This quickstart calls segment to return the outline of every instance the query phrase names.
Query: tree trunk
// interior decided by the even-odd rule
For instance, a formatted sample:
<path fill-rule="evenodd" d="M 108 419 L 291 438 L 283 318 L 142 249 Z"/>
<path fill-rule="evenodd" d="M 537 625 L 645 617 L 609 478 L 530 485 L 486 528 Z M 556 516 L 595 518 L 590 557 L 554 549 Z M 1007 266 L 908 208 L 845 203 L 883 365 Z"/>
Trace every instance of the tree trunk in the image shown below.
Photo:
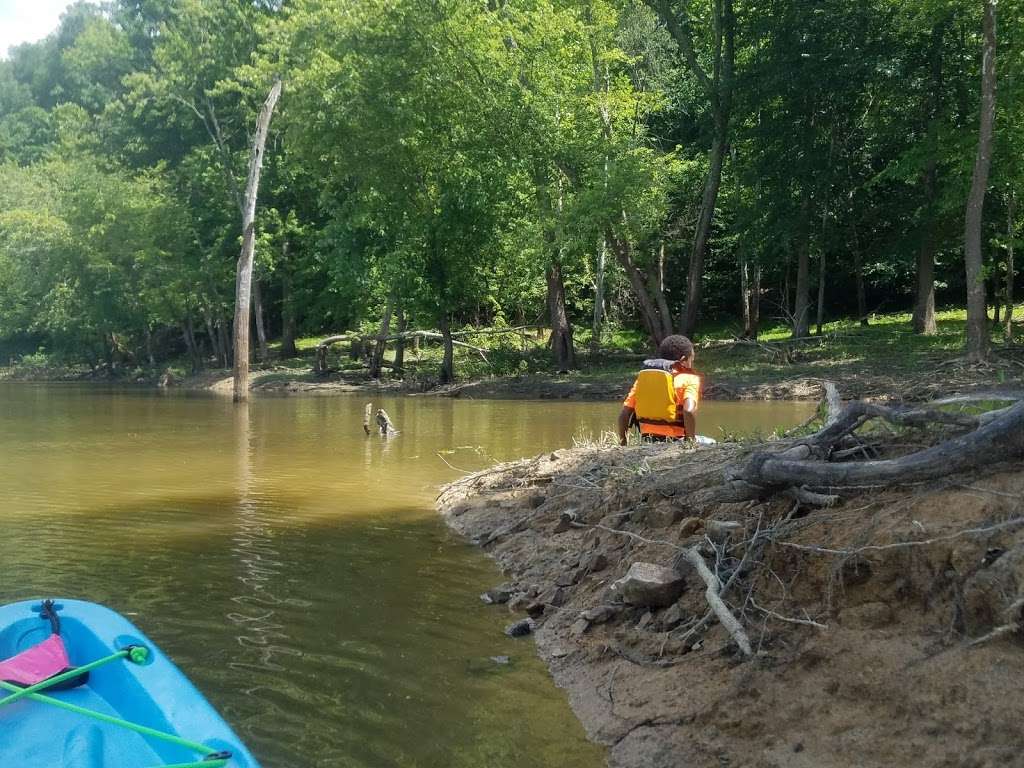
<path fill-rule="evenodd" d="M 922 179 L 924 195 L 924 218 L 921 244 L 917 254 L 915 304 L 912 317 L 912 328 L 916 334 L 933 335 L 937 333 L 935 317 L 935 288 L 934 284 L 935 254 L 937 246 L 937 167 L 939 132 L 939 117 L 942 106 L 943 66 L 943 42 L 948 19 L 941 19 L 933 25 L 931 36 L 931 99 L 927 138 L 928 156 Z"/>
<path fill-rule="evenodd" d="M 242 212 L 243 243 L 237 266 L 234 330 L 234 367 L 233 400 L 237 403 L 248 399 L 249 377 L 249 332 L 251 287 L 255 240 L 255 211 L 263 156 L 270 120 L 282 89 L 281 79 L 276 79 L 258 117 L 250 155 L 246 188 Z"/>
<path fill-rule="evenodd" d="M 665 246 L 663 240 L 659 245 L 653 273 L 650 277 L 648 283 L 654 285 L 654 295 L 658 309 L 664 335 L 671 335 L 675 326 L 674 318 L 668 304 L 665 293 L 664 275 L 665 265 Z"/>
<path fill-rule="evenodd" d="M 752 268 L 748 259 L 744 257 L 740 262 L 740 292 L 743 327 L 741 338 L 756 340 L 759 328 L 759 307 L 761 272 L 760 264 Z"/>
<path fill-rule="evenodd" d="M 200 368 L 200 357 L 196 345 L 192 323 L 191 316 L 187 316 L 185 321 L 182 322 L 182 335 L 190 358 L 192 373 L 196 373 Z"/>
<path fill-rule="evenodd" d="M 869 323 L 866 302 L 866 297 L 863 273 L 863 257 L 855 235 L 855 241 L 853 253 L 855 282 L 857 305 L 857 315 L 859 322 L 862 327 L 868 327 Z"/>
<path fill-rule="evenodd" d="M 566 372 L 575 368 L 574 347 L 572 329 L 566 310 L 564 286 L 562 277 L 561 264 L 552 261 L 546 272 L 548 309 L 551 326 L 551 344 L 557 367 L 559 372 Z"/>
<path fill-rule="evenodd" d="M 392 369 L 393 375 L 397 378 L 401 378 L 404 373 L 404 361 L 405 339 L 400 337 L 395 344 L 395 354 Z M 396 310 L 396 314 L 397 330 L 400 335 L 407 331 L 405 313 L 400 303 Z"/>
<path fill-rule="evenodd" d="M 798 238 L 798 260 L 793 317 L 793 338 L 799 338 L 806 337 L 809 333 L 809 262 L 810 240 L 810 191 L 806 186 L 802 193 Z"/>
<path fill-rule="evenodd" d="M 749 325 L 744 329 L 745 337 L 754 340 L 758 339 L 759 331 L 760 313 L 759 309 L 761 290 L 762 269 L 760 263 L 754 268 L 753 281 L 749 298 Z"/>
<path fill-rule="evenodd" d="M 448 312 L 446 311 L 441 314 L 440 329 L 442 334 L 443 348 L 443 356 L 440 374 L 440 384 L 445 385 L 453 383 L 455 379 L 454 374 L 454 348 L 450 325 L 450 318 Z"/>
<path fill-rule="evenodd" d="M 219 318 L 215 321 L 219 342 L 223 351 L 223 368 L 229 368 L 231 364 L 233 349 L 231 336 L 229 328 L 229 321 L 224 318 Z"/>
<path fill-rule="evenodd" d="M 982 217 L 991 159 L 996 100 L 996 0 L 983 0 L 984 12 L 983 28 L 984 32 L 980 120 L 976 158 L 966 210 L 964 231 L 965 245 L 965 267 L 967 286 L 967 353 L 970 360 L 976 362 L 987 358 L 989 342 L 983 271 L 982 236 Z"/>
<path fill-rule="evenodd" d="M 204 311 L 204 319 L 209 337 L 216 356 L 218 361 L 218 367 L 227 369 L 230 365 L 230 356 L 227 343 L 225 336 L 223 324 L 222 320 L 214 320 L 209 310 Z"/>
<path fill-rule="evenodd" d="M 253 283 L 253 306 L 260 359 L 261 362 L 265 363 L 269 361 L 269 354 L 265 329 L 263 305 L 262 300 L 260 279 L 256 279 Z"/>
<path fill-rule="evenodd" d="M 826 254 L 823 246 L 819 256 L 819 265 L 816 320 L 816 335 L 821 336 L 823 331 L 825 288 Z"/>
<path fill-rule="evenodd" d="M 152 334 L 148 321 L 144 326 L 144 334 L 145 346 L 148 363 L 151 368 L 155 367 L 155 360 L 153 348 Z"/>
<path fill-rule="evenodd" d="M 394 295 L 389 295 L 386 302 L 379 330 L 378 337 L 374 345 L 369 373 L 371 379 L 379 379 L 386 346 L 385 338 L 389 335 L 391 320 L 394 309 Z"/>
<path fill-rule="evenodd" d="M 620 239 L 610 227 L 605 238 L 611 245 L 617 259 L 626 273 L 638 301 L 643 322 L 655 346 L 659 344 L 665 337 L 673 333 L 671 318 L 662 317 L 659 305 L 667 305 L 663 296 L 661 302 L 651 296 L 657 289 L 657 284 L 652 288 L 647 278 L 635 264 L 631 244 L 625 239 Z"/>
<path fill-rule="evenodd" d="M 781 307 L 785 316 L 791 320 L 793 316 L 791 308 L 791 270 L 790 257 L 787 253 L 784 271 L 783 283 L 781 293 Z"/>
<path fill-rule="evenodd" d="M 289 359 L 299 356 L 295 345 L 296 331 L 296 321 L 294 303 L 292 292 L 292 277 L 290 267 L 287 263 L 288 245 L 286 240 L 282 250 L 285 261 L 280 270 L 282 286 L 282 338 L 280 355 L 282 359 Z"/>
<path fill-rule="evenodd" d="M 937 333 L 935 310 L 934 270 L 935 266 L 934 256 L 936 245 L 935 222 L 929 220 L 917 256 L 917 281 L 915 305 L 912 317 L 913 332 L 924 335 L 933 335 Z"/>
<path fill-rule="evenodd" d="M 696 329 L 702 295 L 703 272 L 704 260 L 710 238 L 713 216 L 719 190 L 727 140 L 728 115 L 716 116 L 716 127 L 709 158 L 710 166 L 706 180 L 688 269 L 686 308 L 682 325 L 683 334 L 692 338 Z"/>
<path fill-rule="evenodd" d="M 1014 191 L 1010 189 L 1007 207 L 1007 255 L 1005 285 L 1005 322 L 1004 335 L 1007 343 L 1012 343 L 1013 339 L 1013 324 L 1012 326 L 1014 303 L 1014 249 L 1015 227 L 1015 210 L 1016 200 Z"/>
<path fill-rule="evenodd" d="M 590 352 L 592 356 L 596 355 L 600 350 L 602 330 L 604 296 L 604 279 L 606 256 L 607 240 L 603 238 L 597 252 L 594 287 L 595 294 L 594 299 Z"/>
<path fill-rule="evenodd" d="M 743 329 L 742 338 L 750 338 L 748 334 L 751 323 L 751 317 L 749 267 L 748 262 L 746 258 L 740 258 L 740 290 L 741 306 L 743 322 Z"/>

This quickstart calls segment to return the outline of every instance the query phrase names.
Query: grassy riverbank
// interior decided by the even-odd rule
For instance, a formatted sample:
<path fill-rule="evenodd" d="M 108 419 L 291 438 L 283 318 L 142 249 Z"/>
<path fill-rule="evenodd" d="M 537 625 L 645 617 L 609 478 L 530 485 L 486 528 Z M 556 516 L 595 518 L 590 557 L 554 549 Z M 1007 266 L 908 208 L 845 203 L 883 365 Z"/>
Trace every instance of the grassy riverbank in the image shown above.
<path fill-rule="evenodd" d="M 964 357 L 965 311 L 952 309 L 938 314 L 938 334 L 926 337 L 911 333 L 908 314 L 874 315 L 868 328 L 847 320 L 825 324 L 821 335 L 793 342 L 784 326 L 767 327 L 756 343 L 736 339 L 736 327 L 724 324 L 709 328 L 698 340 L 697 367 L 704 373 L 707 396 L 720 399 L 791 399 L 817 397 L 817 380 L 836 380 L 844 397 L 899 397 L 916 400 L 986 387 L 1019 386 L 1024 372 L 1024 347 L 1003 344 L 999 329 L 993 329 L 993 352 L 987 364 L 969 366 Z M 346 348 L 334 347 L 328 360 L 332 370 L 326 377 L 312 372 L 314 348 L 322 336 L 299 339 L 297 358 L 279 359 L 277 345 L 271 345 L 270 363 L 253 365 L 253 389 L 260 392 L 295 394 L 340 391 L 367 388 L 493 398 L 614 399 L 622 395 L 642 359 L 652 353 L 641 333 L 620 331 L 607 335 L 599 352 L 591 355 L 587 331 L 577 333 L 577 369 L 569 373 L 555 372 L 543 331 L 502 334 L 468 332 L 459 338 L 482 351 L 459 348 L 456 355 L 457 384 L 440 390 L 437 380 L 441 351 L 437 344 L 406 349 L 404 374 L 392 377 L 387 366 L 381 381 L 370 381 L 364 360 L 350 360 Z M 28 380 L 65 380 L 157 384 L 194 389 L 226 389 L 230 370 L 214 368 L 193 375 L 181 359 L 155 369 L 124 365 L 114 371 L 65 366 L 38 354 L 0 372 L 0 378 Z M 388 367 L 394 360 L 393 348 L 384 355 Z"/>

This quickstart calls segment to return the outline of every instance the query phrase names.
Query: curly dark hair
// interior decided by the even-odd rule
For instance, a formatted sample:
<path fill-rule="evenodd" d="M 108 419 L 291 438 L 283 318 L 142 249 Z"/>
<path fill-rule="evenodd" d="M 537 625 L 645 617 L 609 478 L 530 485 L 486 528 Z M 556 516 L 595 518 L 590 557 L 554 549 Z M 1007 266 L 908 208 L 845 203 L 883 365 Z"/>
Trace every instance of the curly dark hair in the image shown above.
<path fill-rule="evenodd" d="M 670 335 L 661 341 L 658 350 L 658 354 L 660 358 L 674 361 L 684 358 L 688 358 L 692 356 L 694 351 L 693 343 L 686 336 L 680 335 Z"/>

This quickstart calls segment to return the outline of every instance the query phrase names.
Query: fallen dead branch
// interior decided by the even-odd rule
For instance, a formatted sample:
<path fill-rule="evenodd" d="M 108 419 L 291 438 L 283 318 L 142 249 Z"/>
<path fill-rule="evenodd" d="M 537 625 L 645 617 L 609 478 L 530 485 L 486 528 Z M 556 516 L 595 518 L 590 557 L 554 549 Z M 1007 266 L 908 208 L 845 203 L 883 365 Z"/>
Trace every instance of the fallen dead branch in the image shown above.
<path fill-rule="evenodd" d="M 772 449 L 754 452 L 744 463 L 730 467 L 726 472 L 724 485 L 711 494 L 712 499 L 736 501 L 753 498 L 763 498 L 792 489 L 820 489 L 831 492 L 852 487 L 896 485 L 930 481 L 1024 455 L 1024 400 L 988 419 L 924 408 L 901 409 L 860 402 L 847 405 L 839 416 L 816 434 Z M 929 448 L 896 459 L 860 461 L 829 461 L 841 440 L 872 419 L 880 419 L 899 425 L 939 424 L 971 429 L 968 433 L 953 437 Z M 827 493 L 824 498 L 829 499 L 835 493 Z"/>

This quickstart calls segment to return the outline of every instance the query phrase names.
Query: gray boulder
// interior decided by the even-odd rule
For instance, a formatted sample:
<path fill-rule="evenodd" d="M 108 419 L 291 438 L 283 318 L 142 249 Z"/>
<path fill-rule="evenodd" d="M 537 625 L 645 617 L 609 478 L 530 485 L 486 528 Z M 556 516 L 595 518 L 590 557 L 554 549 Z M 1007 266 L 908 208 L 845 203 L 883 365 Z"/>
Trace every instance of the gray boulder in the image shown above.
<path fill-rule="evenodd" d="M 684 578 L 675 570 L 651 563 L 637 562 L 632 564 L 626 575 L 612 584 L 611 591 L 625 602 L 633 605 L 658 608 L 670 606 L 679 598 L 686 586 Z"/>

